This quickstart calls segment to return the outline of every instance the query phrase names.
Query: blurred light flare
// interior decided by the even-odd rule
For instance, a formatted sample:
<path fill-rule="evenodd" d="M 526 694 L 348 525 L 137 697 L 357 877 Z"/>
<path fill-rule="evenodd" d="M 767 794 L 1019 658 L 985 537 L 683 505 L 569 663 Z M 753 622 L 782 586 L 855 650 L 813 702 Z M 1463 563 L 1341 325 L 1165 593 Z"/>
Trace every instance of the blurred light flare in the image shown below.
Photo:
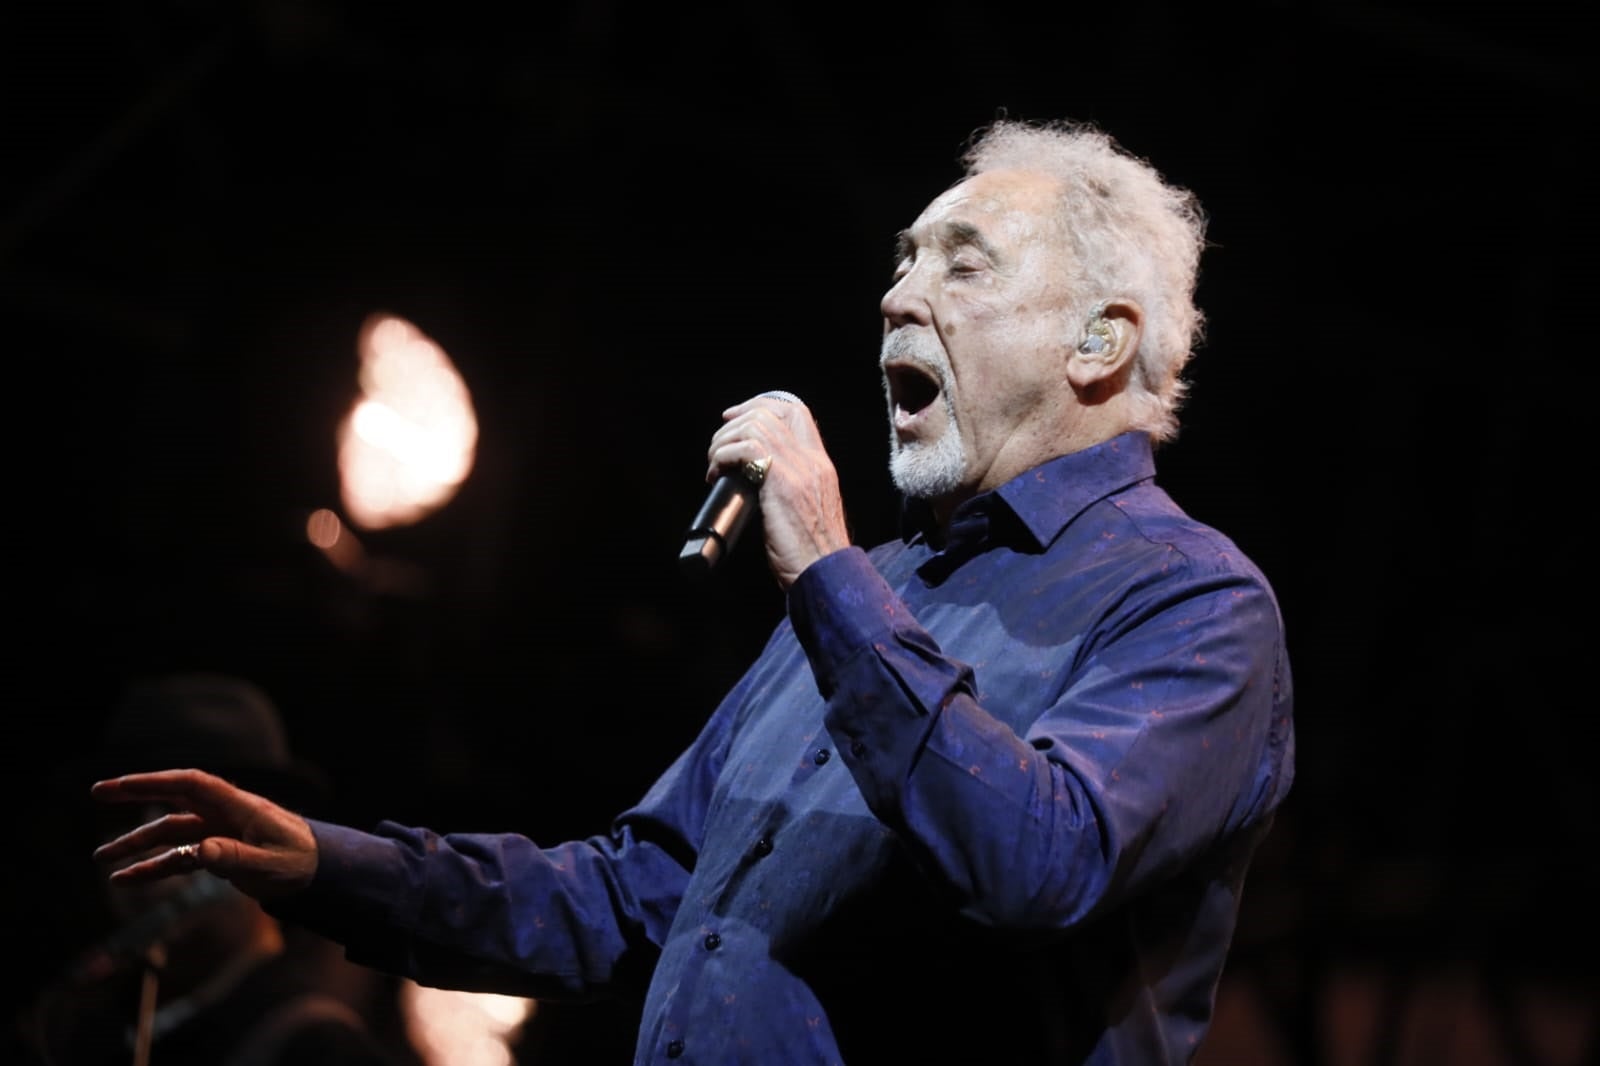
<path fill-rule="evenodd" d="M 413 523 L 432 513 L 452 499 L 473 467 L 478 433 L 476 416 L 467 385 L 443 349 L 411 322 L 394 315 L 379 313 L 367 317 L 358 338 L 360 396 L 338 430 L 342 501 L 352 523 L 369 530 Z"/>
<path fill-rule="evenodd" d="M 360 571 L 365 561 L 364 548 L 335 512 L 326 508 L 318 508 L 307 517 L 305 532 L 307 541 L 321 552 L 338 569 L 347 573 L 354 573 Z"/>
<path fill-rule="evenodd" d="M 431 988 L 407 980 L 401 988 L 401 1003 L 406 1031 L 417 1051 L 429 1066 L 511 1066 L 515 1061 L 513 1047 L 525 1023 L 536 1012 L 536 1002 L 522 997 Z"/>

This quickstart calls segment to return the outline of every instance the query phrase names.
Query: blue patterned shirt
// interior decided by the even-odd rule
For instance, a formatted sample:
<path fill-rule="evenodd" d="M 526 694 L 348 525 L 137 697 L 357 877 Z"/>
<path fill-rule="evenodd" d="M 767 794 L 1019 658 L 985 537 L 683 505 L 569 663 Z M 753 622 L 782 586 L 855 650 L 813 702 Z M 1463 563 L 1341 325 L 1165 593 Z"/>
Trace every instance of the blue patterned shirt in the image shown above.
<path fill-rule="evenodd" d="M 448 834 L 383 821 L 371 833 L 314 821 L 321 859 L 313 886 L 276 910 L 345 943 L 351 959 L 435 985 L 547 997 L 644 996 L 636 1063 L 892 1065 L 915 1062 L 1153 1064 L 1189 1061 L 1207 1030 L 1249 863 L 1294 775 L 1291 682 L 1279 610 L 1267 580 L 1227 537 L 1187 516 L 1156 483 L 1149 438 L 1132 432 L 1042 465 L 959 507 L 942 546 L 921 529 L 867 551 L 853 546 L 817 561 L 789 590 L 788 615 L 691 744 L 607 834 L 546 848 L 515 834 Z"/>

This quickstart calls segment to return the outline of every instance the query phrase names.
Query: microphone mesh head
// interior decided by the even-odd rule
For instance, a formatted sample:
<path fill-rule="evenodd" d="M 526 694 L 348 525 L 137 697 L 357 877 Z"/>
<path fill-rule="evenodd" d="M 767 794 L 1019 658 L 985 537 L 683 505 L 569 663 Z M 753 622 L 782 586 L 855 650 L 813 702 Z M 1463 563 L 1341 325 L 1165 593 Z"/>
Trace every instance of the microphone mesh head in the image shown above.
<path fill-rule="evenodd" d="M 760 396 L 803 405 L 803 402 L 793 393 L 781 390 L 772 390 L 761 393 Z"/>

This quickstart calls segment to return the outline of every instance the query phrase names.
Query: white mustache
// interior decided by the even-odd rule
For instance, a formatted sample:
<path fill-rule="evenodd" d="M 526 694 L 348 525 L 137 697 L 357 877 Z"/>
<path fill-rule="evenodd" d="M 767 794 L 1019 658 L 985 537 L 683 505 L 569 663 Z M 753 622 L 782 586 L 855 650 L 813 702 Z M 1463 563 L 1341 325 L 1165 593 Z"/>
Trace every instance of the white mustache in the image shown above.
<path fill-rule="evenodd" d="M 948 364 L 941 348 L 927 334 L 903 327 L 884 336 L 880 351 L 880 369 L 886 369 L 889 362 L 910 362 L 926 370 L 944 388 L 948 382 Z"/>

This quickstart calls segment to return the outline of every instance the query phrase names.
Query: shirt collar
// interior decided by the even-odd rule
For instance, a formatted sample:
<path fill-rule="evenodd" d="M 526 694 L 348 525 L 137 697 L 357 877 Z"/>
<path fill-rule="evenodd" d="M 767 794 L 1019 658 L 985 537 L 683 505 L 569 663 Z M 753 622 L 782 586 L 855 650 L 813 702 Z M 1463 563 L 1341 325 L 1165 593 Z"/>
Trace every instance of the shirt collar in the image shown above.
<path fill-rule="evenodd" d="M 1035 548 L 1043 548 L 1085 508 L 1115 492 L 1155 476 L 1153 445 L 1145 431 L 1131 430 L 1096 445 L 1046 461 L 992 490 L 963 503 L 952 517 L 952 528 L 972 510 L 996 516 L 1007 510 L 1019 521 L 997 524 L 1027 531 Z M 901 537 L 908 543 L 920 537 L 926 539 L 934 528 L 931 509 L 925 501 L 907 498 L 902 504 Z"/>

